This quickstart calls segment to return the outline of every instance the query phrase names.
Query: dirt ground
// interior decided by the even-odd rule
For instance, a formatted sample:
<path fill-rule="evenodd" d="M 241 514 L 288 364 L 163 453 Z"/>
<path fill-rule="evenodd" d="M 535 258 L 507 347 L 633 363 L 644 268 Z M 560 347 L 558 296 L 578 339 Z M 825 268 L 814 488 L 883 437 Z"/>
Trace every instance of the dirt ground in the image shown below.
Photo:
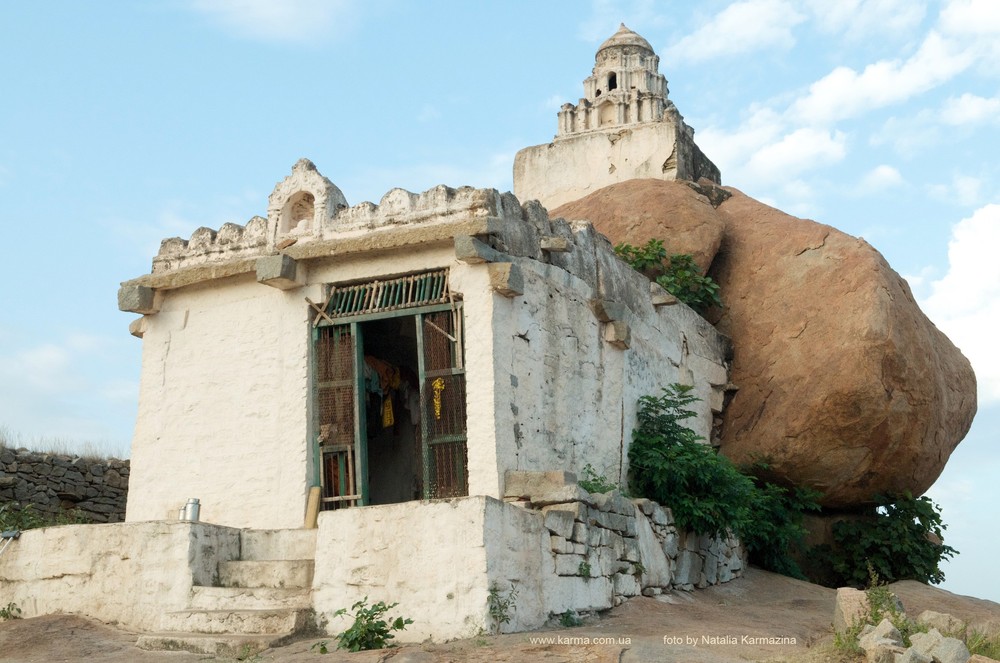
<path fill-rule="evenodd" d="M 324 637 L 312 637 L 265 651 L 246 660 L 254 662 L 325 663 L 349 662 L 436 663 L 509 663 L 534 662 L 633 663 L 660 661 L 691 663 L 727 663 L 746 660 L 774 663 L 839 663 L 845 661 L 832 646 L 832 619 L 835 591 L 751 568 L 744 577 L 727 584 L 687 594 L 680 592 L 654 599 L 639 597 L 581 626 L 498 636 L 486 636 L 440 644 L 410 644 L 387 650 L 350 654 L 333 650 L 325 656 L 310 648 Z M 148 652 L 135 647 L 137 635 L 80 617 L 59 615 L 0 622 L 0 661 L 26 663 L 93 661 L 112 663 L 190 663 L 198 661 L 233 661 L 200 654 L 180 652 Z M 981 629 L 1000 633 L 1000 604 L 954 594 L 911 581 L 892 585 L 911 617 L 928 608 L 949 613 Z M 754 644 L 744 638 L 786 638 L 783 644 Z"/>

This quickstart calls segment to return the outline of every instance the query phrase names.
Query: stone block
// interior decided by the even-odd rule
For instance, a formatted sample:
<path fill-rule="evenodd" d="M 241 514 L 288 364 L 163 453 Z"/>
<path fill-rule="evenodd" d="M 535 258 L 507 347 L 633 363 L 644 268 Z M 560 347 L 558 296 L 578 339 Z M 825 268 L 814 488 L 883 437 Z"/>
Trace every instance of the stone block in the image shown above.
<path fill-rule="evenodd" d="M 612 578 L 614 593 L 623 596 L 638 596 L 641 592 L 641 588 L 638 581 L 635 576 L 627 573 L 616 573 Z"/>
<path fill-rule="evenodd" d="M 587 525 L 580 522 L 576 522 L 573 527 L 572 540 L 579 543 L 588 544 L 590 543 L 590 531 Z"/>
<path fill-rule="evenodd" d="M 644 567 L 643 580 L 644 586 L 669 587 L 671 580 L 671 575 L 669 563 L 645 515 L 637 514 L 636 519 L 637 535 L 635 540 L 639 555 L 639 560 Z"/>
<path fill-rule="evenodd" d="M 867 595 L 863 591 L 847 587 L 837 589 L 833 619 L 834 631 L 842 634 L 852 626 L 865 620 L 869 610 Z"/>
<path fill-rule="evenodd" d="M 460 261 L 471 264 L 480 264 L 488 262 L 502 262 L 509 261 L 510 257 L 500 253 L 482 241 L 473 236 L 465 235 L 459 235 L 454 238 L 454 242 L 456 258 Z"/>
<path fill-rule="evenodd" d="M 677 565 L 674 572 L 673 583 L 682 587 L 698 583 L 701 577 L 703 562 L 702 558 L 695 552 L 685 550 L 678 553 L 677 560 Z"/>
<path fill-rule="evenodd" d="M 600 322 L 609 322 L 617 320 L 622 320 L 625 318 L 626 308 L 622 303 L 603 299 L 593 299 L 588 303 L 595 316 Z"/>
<path fill-rule="evenodd" d="M 927 626 L 929 628 L 935 628 L 942 633 L 955 634 L 961 633 L 965 629 L 966 625 L 963 621 L 948 614 L 929 610 L 925 610 L 917 616 L 916 621 L 920 624 Z"/>
<path fill-rule="evenodd" d="M 636 538 L 624 538 L 624 552 L 621 558 L 629 562 L 639 562 L 641 558 L 638 542 Z"/>
<path fill-rule="evenodd" d="M 676 559 L 679 550 L 678 543 L 678 537 L 676 533 L 670 533 L 663 539 L 662 548 L 664 555 L 671 559 Z"/>
<path fill-rule="evenodd" d="M 898 657 L 896 659 L 895 663 L 934 663 L 932 658 L 921 653 L 913 647 L 911 647 L 906 650 Z"/>
<path fill-rule="evenodd" d="M 519 266 L 513 263 L 492 263 L 488 265 L 488 271 L 490 286 L 493 290 L 504 297 L 511 298 L 522 295 L 524 291 L 524 278 Z"/>
<path fill-rule="evenodd" d="M 285 254 L 258 257 L 256 264 L 256 282 L 283 290 L 287 290 L 299 287 L 304 284 L 299 274 L 299 267 L 297 261 Z"/>
<path fill-rule="evenodd" d="M 155 314 L 158 310 L 155 300 L 155 291 L 151 288 L 147 286 L 132 284 L 123 284 L 118 291 L 118 306 L 121 311 L 143 314 Z"/>
<path fill-rule="evenodd" d="M 564 576 L 573 576 L 580 575 L 580 567 L 586 560 L 586 556 L 575 554 L 555 554 L 555 571 L 557 575 Z"/>
<path fill-rule="evenodd" d="M 531 471 L 508 470 L 505 474 L 505 497 L 518 497 L 530 499 L 535 494 L 549 491 L 553 489 L 576 484 L 578 479 L 574 473 L 566 471 L 535 472 Z"/>
<path fill-rule="evenodd" d="M 544 525 L 551 533 L 568 540 L 572 537 L 574 525 L 574 516 L 572 512 L 568 511 L 549 509 L 544 513 Z"/>
<path fill-rule="evenodd" d="M 573 544 L 565 538 L 551 533 L 550 538 L 550 548 L 554 553 L 567 554 L 573 553 Z"/>
<path fill-rule="evenodd" d="M 671 294 L 661 286 L 654 281 L 650 281 L 650 291 L 651 301 L 654 307 L 675 305 L 680 302 L 675 296 Z"/>
<path fill-rule="evenodd" d="M 540 247 L 543 251 L 562 253 L 572 251 L 573 245 L 569 238 L 558 236 L 544 236 L 539 239 Z"/>
<path fill-rule="evenodd" d="M 605 324 L 603 334 L 604 340 L 614 347 L 624 350 L 630 348 L 631 338 L 631 331 L 628 324 L 619 320 L 615 320 Z"/>

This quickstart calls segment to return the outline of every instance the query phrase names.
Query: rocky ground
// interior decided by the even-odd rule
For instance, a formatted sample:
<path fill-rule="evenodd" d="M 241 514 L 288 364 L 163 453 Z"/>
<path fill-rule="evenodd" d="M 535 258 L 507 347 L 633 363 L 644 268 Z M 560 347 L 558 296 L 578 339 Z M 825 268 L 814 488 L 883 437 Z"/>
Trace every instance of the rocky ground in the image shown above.
<path fill-rule="evenodd" d="M 637 598 L 580 627 L 551 629 L 496 637 L 486 636 L 441 644 L 416 644 L 374 652 L 320 654 L 311 647 L 322 638 L 313 637 L 265 651 L 247 661 L 333 663 L 338 661 L 410 663 L 444 663 L 448 662 L 497 663 L 543 662 L 634 663 L 649 661 L 681 661 L 687 663 L 724 663 L 742 661 L 833 663 L 852 660 L 841 656 L 832 645 L 832 619 L 835 591 L 750 568 L 744 577 L 727 584 L 688 594 L 681 592 L 656 598 Z M 198 661 L 232 661 L 183 652 L 148 652 L 135 648 L 136 634 L 70 615 L 0 622 L 0 661 L 26 663 L 97 661 L 112 663 L 186 663 Z M 928 609 L 949 613 L 979 629 L 1000 632 L 1000 604 L 958 595 L 910 581 L 892 585 L 910 615 Z M 787 638 L 780 644 L 751 643 L 743 638 Z"/>

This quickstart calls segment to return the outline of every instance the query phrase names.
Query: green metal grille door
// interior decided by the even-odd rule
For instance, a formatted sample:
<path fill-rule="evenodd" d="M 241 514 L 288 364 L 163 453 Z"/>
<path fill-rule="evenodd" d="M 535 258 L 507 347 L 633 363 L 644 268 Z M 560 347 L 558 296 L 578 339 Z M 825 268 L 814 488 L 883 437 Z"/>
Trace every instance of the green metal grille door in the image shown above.
<path fill-rule="evenodd" d="M 425 495 L 429 498 L 444 498 L 468 495 L 466 405 L 464 355 L 461 333 L 461 308 L 424 314 L 417 317 L 421 328 L 419 337 L 422 341 L 421 392 L 424 451 L 424 477 Z"/>

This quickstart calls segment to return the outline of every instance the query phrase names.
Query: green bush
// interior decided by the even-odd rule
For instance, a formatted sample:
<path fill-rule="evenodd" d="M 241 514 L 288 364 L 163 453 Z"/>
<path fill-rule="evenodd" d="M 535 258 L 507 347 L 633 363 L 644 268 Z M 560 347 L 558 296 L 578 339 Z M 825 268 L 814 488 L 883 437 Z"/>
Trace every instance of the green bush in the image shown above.
<path fill-rule="evenodd" d="M 596 471 L 589 462 L 583 469 L 583 477 L 578 480 L 578 485 L 591 494 L 601 494 L 610 492 L 614 490 L 618 490 L 624 494 L 625 492 L 622 487 L 609 479 L 604 475 L 598 475 Z"/>
<path fill-rule="evenodd" d="M 691 254 L 668 254 L 664 246 L 663 240 L 651 239 L 643 247 L 636 247 L 626 243 L 620 243 L 614 247 L 615 252 L 634 269 L 648 276 L 681 301 L 700 313 L 713 306 L 723 307 L 718 285 L 710 276 L 703 275 Z"/>
<path fill-rule="evenodd" d="M 682 422 L 696 414 L 687 407 L 698 400 L 690 386 L 674 384 L 664 388 L 660 397 L 646 396 L 639 399 L 638 419 L 629 450 L 629 486 L 632 494 L 647 497 L 671 509 L 678 528 L 700 534 L 722 535 L 728 532 L 736 534 L 747 548 L 751 561 L 765 569 L 801 578 L 803 574 L 789 554 L 801 544 L 805 532 L 801 525 L 803 511 L 818 510 L 815 492 L 781 487 L 744 473 L 727 458 L 719 454 Z"/>
<path fill-rule="evenodd" d="M 957 554 L 955 548 L 939 543 L 946 525 L 942 522 L 939 507 L 926 496 L 915 498 L 908 493 L 896 498 L 881 496 L 876 500 L 881 504 L 869 518 L 840 521 L 832 527 L 833 544 L 816 547 L 814 553 L 833 574 L 830 585 L 863 587 L 869 578 L 869 566 L 883 581 L 892 582 L 907 579 L 933 584 L 941 583 L 945 577 L 940 567 L 941 562 Z"/>
<path fill-rule="evenodd" d="M 413 623 L 413 619 L 406 619 L 399 617 L 387 622 L 383 617 L 387 612 L 398 605 L 398 603 L 386 604 L 380 601 L 370 606 L 367 605 L 368 596 L 353 604 L 351 608 L 354 618 L 353 624 L 346 630 L 336 636 L 338 641 L 338 648 L 355 652 L 364 650 L 381 649 L 390 646 L 389 641 L 395 637 L 392 631 L 404 630 L 406 625 Z M 341 616 L 347 614 L 347 609 L 342 608 L 336 612 L 334 616 Z M 322 650 L 326 649 L 325 642 L 315 644 Z"/>

